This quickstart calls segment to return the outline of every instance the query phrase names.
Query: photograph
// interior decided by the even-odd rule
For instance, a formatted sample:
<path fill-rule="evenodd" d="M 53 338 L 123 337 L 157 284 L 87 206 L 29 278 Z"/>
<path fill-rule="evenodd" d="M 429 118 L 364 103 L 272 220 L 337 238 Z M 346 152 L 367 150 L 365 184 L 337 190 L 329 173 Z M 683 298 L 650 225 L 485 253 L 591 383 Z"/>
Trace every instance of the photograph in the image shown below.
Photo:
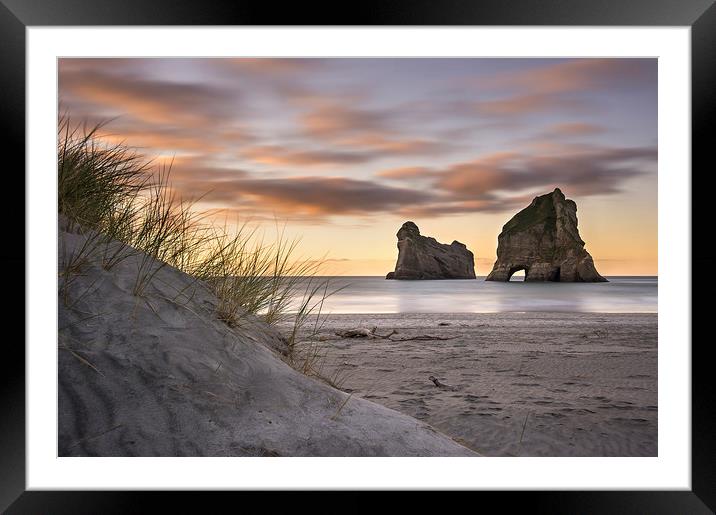
<path fill-rule="evenodd" d="M 43 180 L 57 185 L 57 455 L 72 457 L 659 457 L 658 221 L 668 205 L 658 204 L 659 122 L 659 61 L 658 57 L 66 57 L 57 57 L 56 179 L 49 168 Z"/>
<path fill-rule="evenodd" d="M 540 513 L 714 513 L 712 339 L 701 330 L 711 317 L 705 272 L 714 267 L 709 235 L 716 72 L 716 0 L 600 2 L 543 0 L 410 2 L 389 0 L 352 9 L 236 2 L 64 0 L 0 0 L 2 123 L 8 214 L 19 214 L 24 223 L 8 220 L 4 250 L 10 321 L 23 320 L 23 345 L 6 345 L 0 426 L 0 513 L 127 513 L 154 500 L 178 513 L 206 510 L 207 501 L 269 494 L 271 503 L 312 493 L 343 494 L 359 509 L 374 509 L 370 492 L 407 491 L 422 506 L 423 493 L 464 492 L 509 511 Z"/>

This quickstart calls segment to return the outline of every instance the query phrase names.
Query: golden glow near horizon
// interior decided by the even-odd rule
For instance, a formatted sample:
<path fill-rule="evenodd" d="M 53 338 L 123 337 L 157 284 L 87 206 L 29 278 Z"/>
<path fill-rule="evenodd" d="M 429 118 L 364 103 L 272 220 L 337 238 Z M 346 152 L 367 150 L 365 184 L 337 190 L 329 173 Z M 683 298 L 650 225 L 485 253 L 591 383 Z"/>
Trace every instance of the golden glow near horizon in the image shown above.
<path fill-rule="evenodd" d="M 61 59 L 59 81 L 61 110 L 89 125 L 113 118 L 100 132 L 103 139 L 130 144 L 160 165 L 172 164 L 172 185 L 180 194 L 195 198 L 205 193 L 198 207 L 221 210 L 224 217 L 263 224 L 286 223 L 287 235 L 300 238 L 303 257 L 328 258 L 323 272 L 330 275 L 383 275 L 393 269 L 397 255 L 395 232 L 406 219 L 417 223 L 422 233 L 447 243 L 458 239 L 475 253 L 477 275 L 487 275 L 494 261 L 498 235 L 503 224 L 535 197 L 558 187 L 578 204 L 579 230 L 602 275 L 657 275 L 657 68 L 655 59 Z"/>

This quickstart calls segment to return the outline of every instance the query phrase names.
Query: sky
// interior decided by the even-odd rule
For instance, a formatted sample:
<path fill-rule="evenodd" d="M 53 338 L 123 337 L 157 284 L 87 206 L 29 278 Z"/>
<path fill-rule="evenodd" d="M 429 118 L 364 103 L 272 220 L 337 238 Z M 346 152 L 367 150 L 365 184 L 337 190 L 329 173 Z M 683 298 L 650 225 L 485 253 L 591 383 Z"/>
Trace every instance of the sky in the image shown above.
<path fill-rule="evenodd" d="M 503 225 L 535 197 L 558 188 L 577 203 L 580 234 L 602 275 L 657 275 L 657 59 L 353 58 L 193 58 L 71 59 L 59 59 L 59 111 L 89 124 L 110 120 L 99 135 L 110 142 L 125 142 L 159 164 L 171 163 L 171 185 L 185 198 L 201 198 L 196 208 L 216 210 L 214 216 L 262 225 L 272 232 L 279 221 L 290 237 L 301 237 L 301 256 L 327 259 L 323 273 L 341 275 L 383 275 L 394 268 L 397 255 L 395 234 L 404 221 L 413 220 L 423 233 L 443 242 L 462 241 L 475 254 L 477 276 L 488 274 L 496 257 L 497 237 Z"/>

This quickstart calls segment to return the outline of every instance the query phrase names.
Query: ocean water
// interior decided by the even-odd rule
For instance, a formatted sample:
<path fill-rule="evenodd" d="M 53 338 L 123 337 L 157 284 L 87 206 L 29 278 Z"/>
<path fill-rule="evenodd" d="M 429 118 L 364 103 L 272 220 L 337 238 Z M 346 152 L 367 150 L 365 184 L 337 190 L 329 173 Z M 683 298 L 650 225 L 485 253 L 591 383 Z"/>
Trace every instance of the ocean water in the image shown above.
<path fill-rule="evenodd" d="M 360 313 L 477 313 L 547 311 L 560 312 L 657 313 L 657 294 L 658 280 L 656 276 L 630 276 L 608 277 L 608 283 L 527 283 L 520 278 L 507 283 L 484 281 L 484 277 L 479 277 L 475 280 L 437 280 L 405 281 L 387 280 L 382 277 L 330 277 L 329 290 L 342 289 L 325 299 L 323 312 L 337 314 Z"/>

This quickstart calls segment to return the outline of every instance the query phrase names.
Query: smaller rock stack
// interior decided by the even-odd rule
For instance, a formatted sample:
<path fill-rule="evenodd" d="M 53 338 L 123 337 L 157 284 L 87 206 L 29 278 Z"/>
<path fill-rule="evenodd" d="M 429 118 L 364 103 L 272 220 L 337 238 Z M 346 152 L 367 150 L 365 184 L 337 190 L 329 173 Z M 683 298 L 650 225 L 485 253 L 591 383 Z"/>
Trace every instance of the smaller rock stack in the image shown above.
<path fill-rule="evenodd" d="M 387 274 L 386 279 L 409 280 L 432 279 L 475 279 L 474 260 L 473 253 L 462 243 L 455 241 L 448 245 L 437 242 L 435 238 L 422 236 L 418 227 L 414 222 L 408 221 L 403 224 L 397 234 L 399 252 L 395 270 Z"/>

